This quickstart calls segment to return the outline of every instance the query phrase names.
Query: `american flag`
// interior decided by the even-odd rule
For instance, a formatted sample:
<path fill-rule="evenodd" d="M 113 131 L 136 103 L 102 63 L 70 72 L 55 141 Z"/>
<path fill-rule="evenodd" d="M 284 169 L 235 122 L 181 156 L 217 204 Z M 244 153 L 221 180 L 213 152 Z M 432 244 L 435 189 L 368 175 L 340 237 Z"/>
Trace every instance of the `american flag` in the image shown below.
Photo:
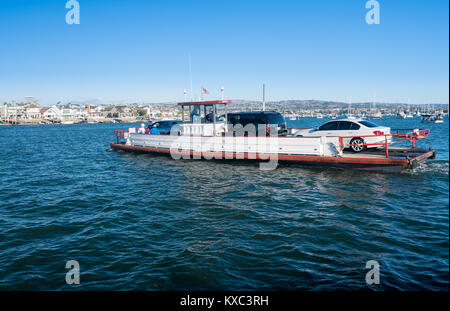
<path fill-rule="evenodd" d="M 208 90 L 204 88 L 203 87 L 201 93 L 204 94 L 210 94 Z"/>

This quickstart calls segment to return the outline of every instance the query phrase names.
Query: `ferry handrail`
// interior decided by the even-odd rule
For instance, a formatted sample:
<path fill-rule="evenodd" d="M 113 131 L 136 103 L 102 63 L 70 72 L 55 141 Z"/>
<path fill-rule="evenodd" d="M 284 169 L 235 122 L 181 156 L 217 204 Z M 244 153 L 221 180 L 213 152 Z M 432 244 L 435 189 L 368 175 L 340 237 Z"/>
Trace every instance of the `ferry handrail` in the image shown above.
<path fill-rule="evenodd" d="M 391 134 L 371 135 L 345 136 L 339 136 L 339 141 L 341 150 L 348 147 L 355 146 L 361 146 L 359 145 L 368 146 L 384 146 L 386 151 L 386 157 L 389 157 L 389 150 L 388 146 L 406 140 L 412 143 L 412 147 L 415 148 L 415 142 L 423 139 L 427 138 L 430 133 L 430 129 L 391 129 L 391 131 L 396 131 L 396 134 L 389 133 Z M 383 136 L 385 137 L 384 142 L 371 143 L 357 144 L 344 144 L 344 138 L 356 138 L 379 137 Z M 399 138 L 393 142 L 392 138 L 390 142 L 387 137 L 394 138 Z M 401 133 L 398 131 L 409 131 L 407 132 Z"/>
<path fill-rule="evenodd" d="M 389 150 L 388 146 L 402 141 L 408 141 L 412 143 L 412 147 L 415 148 L 415 142 L 423 139 L 427 138 L 430 133 L 430 129 L 391 129 L 391 131 L 395 131 L 395 134 L 390 133 L 390 134 L 359 135 L 349 136 L 326 136 L 329 137 L 339 137 L 339 141 L 340 149 L 343 150 L 349 147 L 361 145 L 366 146 L 384 146 L 386 151 L 386 157 L 389 158 Z M 357 144 L 344 144 L 344 139 L 360 138 L 379 137 L 384 137 L 384 141 L 382 142 L 371 143 Z M 119 144 L 120 139 L 125 133 L 129 132 L 129 129 L 120 129 L 114 131 L 117 139 L 117 144 Z M 300 139 L 303 138 L 313 138 L 311 137 L 295 137 Z M 392 138 L 399 138 L 393 142 Z M 289 135 L 284 137 L 290 137 Z M 391 137 L 391 140 L 387 139 Z"/>
<path fill-rule="evenodd" d="M 119 130 L 114 130 L 114 132 L 116 136 L 117 145 L 120 141 L 120 137 L 123 137 L 126 132 L 129 132 L 129 129 L 117 129 Z"/>
<path fill-rule="evenodd" d="M 420 140 L 425 138 L 429 135 L 430 131 L 430 129 L 392 129 L 390 130 L 398 132 L 395 134 L 367 135 L 360 136 L 362 135 L 348 136 L 339 136 L 344 138 L 369 137 L 374 137 L 386 135 L 388 136 L 403 137 L 409 137 L 410 142 L 411 141 L 413 136 L 415 137 L 415 140 Z M 114 131 L 116 136 L 124 136 L 124 133 L 129 132 L 129 129 L 120 129 Z M 307 129 L 305 128 L 288 128 L 288 130 L 293 129 Z M 399 133 L 399 131 L 408 131 L 410 132 L 403 133 Z M 300 136 L 294 136 L 297 138 L 304 138 L 306 137 Z M 321 136 L 308 136 L 309 138 L 313 137 L 317 138 Z M 278 138 L 288 137 L 292 137 L 290 136 L 282 136 Z M 198 136 L 196 135 L 188 135 L 191 136 Z M 335 136 L 327 136 L 330 137 L 337 137 Z"/>

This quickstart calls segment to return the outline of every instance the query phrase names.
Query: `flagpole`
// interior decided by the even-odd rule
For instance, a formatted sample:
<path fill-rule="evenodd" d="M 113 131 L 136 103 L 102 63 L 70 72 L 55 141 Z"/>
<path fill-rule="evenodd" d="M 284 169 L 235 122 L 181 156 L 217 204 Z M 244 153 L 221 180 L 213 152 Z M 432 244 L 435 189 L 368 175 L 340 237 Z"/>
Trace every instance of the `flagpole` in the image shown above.
<path fill-rule="evenodd" d="M 192 79 L 191 56 L 190 52 L 188 55 L 189 68 L 190 80 L 190 100 L 192 103 L 193 99 L 193 94 Z"/>

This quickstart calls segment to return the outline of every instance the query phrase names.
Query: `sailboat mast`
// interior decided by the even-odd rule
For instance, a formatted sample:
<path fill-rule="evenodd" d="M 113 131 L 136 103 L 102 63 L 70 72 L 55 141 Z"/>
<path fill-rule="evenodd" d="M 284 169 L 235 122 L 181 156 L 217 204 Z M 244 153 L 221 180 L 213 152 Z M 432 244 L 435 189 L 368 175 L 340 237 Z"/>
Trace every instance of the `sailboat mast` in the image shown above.
<path fill-rule="evenodd" d="M 351 115 L 351 109 L 352 97 L 350 97 L 350 99 L 348 107 L 348 117 L 352 116 Z"/>

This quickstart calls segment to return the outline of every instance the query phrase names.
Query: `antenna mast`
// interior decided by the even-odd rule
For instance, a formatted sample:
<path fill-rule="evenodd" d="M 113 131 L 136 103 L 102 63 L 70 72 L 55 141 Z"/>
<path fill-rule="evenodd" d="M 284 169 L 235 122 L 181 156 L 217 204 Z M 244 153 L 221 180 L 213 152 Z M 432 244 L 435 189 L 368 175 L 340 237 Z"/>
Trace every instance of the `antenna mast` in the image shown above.
<path fill-rule="evenodd" d="M 189 52 L 188 57 L 189 67 L 190 83 L 190 100 L 192 103 L 193 99 L 193 93 L 192 80 L 192 76 L 191 59 L 191 55 Z"/>
<path fill-rule="evenodd" d="M 265 103 L 266 105 L 265 100 L 265 84 L 263 84 L 263 111 L 265 111 Z"/>
<path fill-rule="evenodd" d="M 348 115 L 350 119 L 351 113 L 351 109 L 352 97 L 350 97 L 350 99 L 348 107 Z"/>

